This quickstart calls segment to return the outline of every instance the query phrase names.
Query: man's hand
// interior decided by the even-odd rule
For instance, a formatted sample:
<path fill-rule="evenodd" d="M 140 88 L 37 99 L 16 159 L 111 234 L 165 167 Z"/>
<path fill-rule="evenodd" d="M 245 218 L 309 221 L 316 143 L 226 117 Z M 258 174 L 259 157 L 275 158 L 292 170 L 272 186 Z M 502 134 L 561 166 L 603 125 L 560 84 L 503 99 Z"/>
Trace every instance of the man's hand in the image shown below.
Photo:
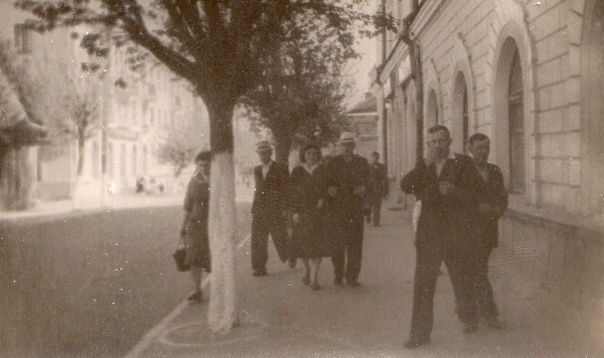
<path fill-rule="evenodd" d="M 449 195 L 453 194 L 456 190 L 457 189 L 456 186 L 446 181 L 440 181 L 439 184 L 439 188 L 440 192 L 444 195 Z"/>
<path fill-rule="evenodd" d="M 292 217 L 293 222 L 297 224 L 298 223 L 300 222 L 300 215 L 298 213 L 294 213 Z"/>
<path fill-rule="evenodd" d="M 354 189 L 354 194 L 357 195 L 361 196 L 365 194 L 366 188 L 363 186 L 359 186 Z"/>
<path fill-rule="evenodd" d="M 329 187 L 328 189 L 328 193 L 331 197 L 335 197 L 337 194 L 338 188 L 336 187 Z"/>
<path fill-rule="evenodd" d="M 437 148 L 428 148 L 428 150 L 426 154 L 425 163 L 427 167 L 428 167 L 434 163 L 436 162 L 439 157 L 438 151 Z"/>
<path fill-rule="evenodd" d="M 316 208 L 320 210 L 321 209 L 324 207 L 324 200 L 322 199 L 320 199 L 317 204 L 316 207 Z"/>

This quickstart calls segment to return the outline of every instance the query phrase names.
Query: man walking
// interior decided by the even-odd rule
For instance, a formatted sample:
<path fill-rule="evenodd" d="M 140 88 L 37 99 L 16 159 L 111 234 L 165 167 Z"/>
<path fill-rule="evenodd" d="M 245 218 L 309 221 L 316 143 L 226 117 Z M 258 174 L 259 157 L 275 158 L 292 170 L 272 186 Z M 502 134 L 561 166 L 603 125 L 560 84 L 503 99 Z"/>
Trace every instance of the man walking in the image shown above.
<path fill-rule="evenodd" d="M 270 234 L 281 261 L 285 262 L 288 258 L 286 220 L 285 212 L 286 206 L 286 189 L 289 176 L 288 169 L 283 165 L 272 161 L 272 147 L 268 141 L 262 141 L 257 144 L 257 153 L 262 163 L 254 168 L 255 188 L 252 210 L 251 259 L 253 276 L 263 276 L 267 275 L 266 265 L 268 260 L 268 235 Z"/>
<path fill-rule="evenodd" d="M 478 317 L 475 306 L 472 305 L 467 277 L 470 267 L 466 265 L 469 250 L 470 238 L 472 233 L 473 203 L 475 196 L 472 192 L 475 168 L 470 157 L 449 152 L 452 141 L 448 127 L 437 125 L 428 130 L 427 139 L 427 154 L 403 180 L 402 188 L 406 193 L 415 195 L 423 203 L 418 220 L 416 238 L 416 261 L 412 320 L 409 340 L 404 344 L 404 348 L 415 348 L 429 343 L 433 324 L 433 312 L 434 296 L 439 269 L 443 260 L 447 267 L 452 285 L 460 306 L 459 315 L 465 325 L 464 333 L 476 333 Z"/>
<path fill-rule="evenodd" d="M 379 162 L 379 153 L 374 151 L 371 155 L 372 159 L 369 165 L 369 178 L 370 187 L 367 196 L 366 221 L 369 225 L 372 221 L 374 226 L 380 226 L 380 215 L 382 198 L 388 193 L 388 183 L 386 166 Z"/>
<path fill-rule="evenodd" d="M 478 208 L 475 242 L 473 253 L 476 265 L 475 269 L 474 294 L 480 314 L 490 328 L 501 328 L 502 325 L 498 318 L 498 311 L 494 300 L 493 291 L 488 278 L 488 264 L 490 255 L 493 249 L 498 246 L 498 220 L 503 214 L 508 204 L 508 196 L 504 184 L 503 176 L 499 167 L 488 162 L 490 151 L 490 138 L 482 133 L 476 133 L 469 138 L 469 150 L 474 162 L 479 183 L 477 204 Z"/>
<path fill-rule="evenodd" d="M 330 196 L 329 207 L 330 216 L 334 225 L 332 235 L 334 240 L 343 243 L 332 257 L 335 277 L 334 281 L 335 285 L 342 285 L 344 277 L 348 286 L 353 287 L 359 287 L 358 278 L 361 266 L 364 223 L 363 219 L 364 213 L 364 195 L 368 189 L 369 173 L 369 167 L 366 159 L 354 153 L 355 145 L 354 134 L 345 131 L 341 136 L 339 144 L 343 153 L 334 157 L 327 164 L 328 195 Z"/>

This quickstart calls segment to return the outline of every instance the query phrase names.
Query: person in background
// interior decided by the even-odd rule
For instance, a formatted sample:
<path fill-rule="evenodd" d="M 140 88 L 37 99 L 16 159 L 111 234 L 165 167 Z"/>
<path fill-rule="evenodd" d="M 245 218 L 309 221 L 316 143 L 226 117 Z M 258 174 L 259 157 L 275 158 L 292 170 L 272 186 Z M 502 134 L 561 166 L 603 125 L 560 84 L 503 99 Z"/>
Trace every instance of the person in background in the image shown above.
<path fill-rule="evenodd" d="M 287 239 L 286 196 L 289 174 L 287 167 L 272 160 L 272 147 L 268 141 L 259 141 L 256 151 L 262 163 L 254 168 L 255 188 L 252 206 L 251 245 L 252 276 L 263 276 L 267 275 L 266 265 L 268 260 L 268 239 L 269 233 L 282 262 L 288 261 Z"/>
<path fill-rule="evenodd" d="M 373 226 L 380 226 L 380 215 L 382 198 L 388 194 L 388 183 L 386 166 L 379 162 L 379 153 L 374 151 L 371 155 L 371 161 L 369 164 L 369 181 L 370 187 L 366 196 L 367 200 L 366 219 L 366 223 L 370 223 L 373 222 Z"/>
<path fill-rule="evenodd" d="M 198 153 L 195 158 L 196 169 L 194 174 L 188 184 L 184 202 L 185 217 L 181 231 L 181 236 L 187 249 L 185 261 L 191 267 L 190 271 L 193 285 L 193 292 L 189 295 L 188 300 L 196 302 L 200 302 L 202 298 L 201 280 L 203 271 L 211 272 L 211 259 L 209 246 L 208 227 L 209 200 L 210 192 L 209 179 L 210 175 L 211 155 L 210 151 L 205 150 Z"/>
<path fill-rule="evenodd" d="M 323 218 L 325 214 L 326 200 L 326 188 L 323 168 L 320 164 L 321 151 L 316 144 L 308 144 L 300 150 L 300 164 L 293 169 L 290 178 L 291 194 L 290 198 L 293 227 L 293 232 L 291 240 L 291 252 L 294 258 L 301 258 L 305 268 L 305 272 L 302 281 L 305 285 L 309 285 L 314 291 L 322 289 L 318 282 L 318 274 L 322 257 L 332 256 L 331 247 L 324 232 Z"/>
<path fill-rule="evenodd" d="M 412 319 L 409 339 L 403 347 L 411 349 L 430 343 L 433 324 L 433 315 L 434 297 L 439 269 L 443 260 L 447 267 L 456 298 L 460 305 L 459 314 L 464 326 L 464 333 L 476 333 L 478 316 L 475 305 L 472 304 L 469 278 L 471 267 L 468 263 L 473 230 L 472 221 L 475 195 L 472 190 L 475 186 L 474 165 L 471 158 L 450 152 L 452 141 L 448 128 L 439 124 L 427 130 L 427 154 L 403 180 L 402 188 L 406 193 L 416 195 L 422 202 L 416 235 L 416 264 L 414 282 L 414 293 Z"/>
<path fill-rule="evenodd" d="M 334 284 L 342 286 L 344 277 L 348 286 L 353 287 L 359 287 L 358 277 L 360 272 L 362 256 L 364 221 L 364 198 L 369 186 L 369 166 L 366 159 L 354 153 L 355 145 L 354 135 L 348 131 L 341 134 L 339 145 L 342 150 L 342 154 L 333 157 L 327 166 L 327 183 L 329 199 L 329 209 L 330 225 L 333 229 L 330 234 L 335 242 L 344 243 L 338 251 L 332 256 L 335 277 Z"/>
<path fill-rule="evenodd" d="M 475 173 L 480 184 L 477 191 L 478 199 L 477 198 L 478 210 L 474 251 L 474 257 L 476 261 L 476 274 L 473 288 L 480 315 L 489 327 L 498 329 L 503 327 L 498 317 L 499 313 L 495 302 L 492 287 L 488 278 L 488 264 L 490 255 L 493 249 L 498 246 L 498 220 L 503 214 L 508 204 L 508 196 L 504 184 L 503 176 L 499 167 L 494 164 L 488 162 L 490 151 L 490 138 L 482 133 L 476 133 L 469 138 L 469 151 L 474 161 L 476 169 Z"/>

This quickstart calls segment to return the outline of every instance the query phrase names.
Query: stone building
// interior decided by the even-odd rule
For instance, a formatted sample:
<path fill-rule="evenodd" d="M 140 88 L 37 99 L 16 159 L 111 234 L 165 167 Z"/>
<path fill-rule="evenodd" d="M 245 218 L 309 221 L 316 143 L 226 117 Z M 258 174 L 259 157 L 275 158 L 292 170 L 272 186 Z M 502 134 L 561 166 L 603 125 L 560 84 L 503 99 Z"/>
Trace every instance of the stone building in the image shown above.
<path fill-rule="evenodd" d="M 386 30 L 377 40 L 381 45 L 370 91 L 377 97 L 379 119 L 380 149 L 387 154 L 389 171 L 396 174 L 391 182 L 394 186 L 404 173 L 411 169 L 422 150 L 426 129 L 435 124 L 443 124 L 451 128 L 455 152 L 465 152 L 464 144 L 470 134 L 481 132 L 491 136 L 491 161 L 502 168 L 510 197 L 510 206 L 500 224 L 501 246 L 516 253 L 517 262 L 532 266 L 538 281 L 537 285 L 569 304 L 591 310 L 601 317 L 604 311 L 604 179 L 604 100 L 604 2 L 597 0 L 538 1 L 534 0 L 384 0 L 380 10 L 395 18 L 396 30 Z"/>
<path fill-rule="evenodd" d="M 90 58 L 81 47 L 75 33 L 86 34 L 86 28 L 59 28 L 47 33 L 39 34 L 25 28 L 23 24 L 31 15 L 15 9 L 10 2 L 1 1 L 0 6 L 0 40 L 10 42 L 15 52 L 38 81 L 52 82 L 49 87 L 55 89 L 48 96 L 49 115 L 60 108 L 66 88 L 71 86 L 80 90 L 84 85 L 94 87 L 100 120 L 85 144 L 83 168 L 79 179 L 77 173 L 78 148 L 76 139 L 65 137 L 64 142 L 51 155 L 49 147 L 40 147 L 37 162 L 39 197 L 44 200 L 68 199 L 77 197 L 85 205 L 96 205 L 108 197 L 106 192 L 119 193 L 134 192 L 137 177 L 142 176 L 166 187 L 176 185 L 170 165 L 159 165 L 155 155 L 156 148 L 170 130 L 181 128 L 183 133 L 198 133 L 200 147 L 209 142 L 204 133 L 208 133 L 208 114 L 202 101 L 187 89 L 185 81 L 177 80 L 164 66 L 153 63 L 146 63 L 135 72 L 129 70 L 127 62 L 127 48 L 112 48 L 107 59 Z M 90 73 L 82 70 L 82 64 L 94 62 L 100 65 L 100 72 Z M 120 82 L 126 85 L 115 86 Z"/>

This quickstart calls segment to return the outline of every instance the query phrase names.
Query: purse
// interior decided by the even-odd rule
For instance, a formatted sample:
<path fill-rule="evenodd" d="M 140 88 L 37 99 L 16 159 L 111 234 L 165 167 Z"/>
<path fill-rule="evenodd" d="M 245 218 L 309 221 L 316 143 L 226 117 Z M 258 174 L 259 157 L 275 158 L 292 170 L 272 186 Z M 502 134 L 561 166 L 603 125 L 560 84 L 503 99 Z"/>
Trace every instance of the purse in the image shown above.
<path fill-rule="evenodd" d="M 180 248 L 176 249 L 174 253 L 172 255 L 175 261 L 177 266 L 177 270 L 181 272 L 185 272 L 190 270 L 190 265 L 186 263 L 185 264 L 186 254 L 186 250 L 185 246 Z"/>

